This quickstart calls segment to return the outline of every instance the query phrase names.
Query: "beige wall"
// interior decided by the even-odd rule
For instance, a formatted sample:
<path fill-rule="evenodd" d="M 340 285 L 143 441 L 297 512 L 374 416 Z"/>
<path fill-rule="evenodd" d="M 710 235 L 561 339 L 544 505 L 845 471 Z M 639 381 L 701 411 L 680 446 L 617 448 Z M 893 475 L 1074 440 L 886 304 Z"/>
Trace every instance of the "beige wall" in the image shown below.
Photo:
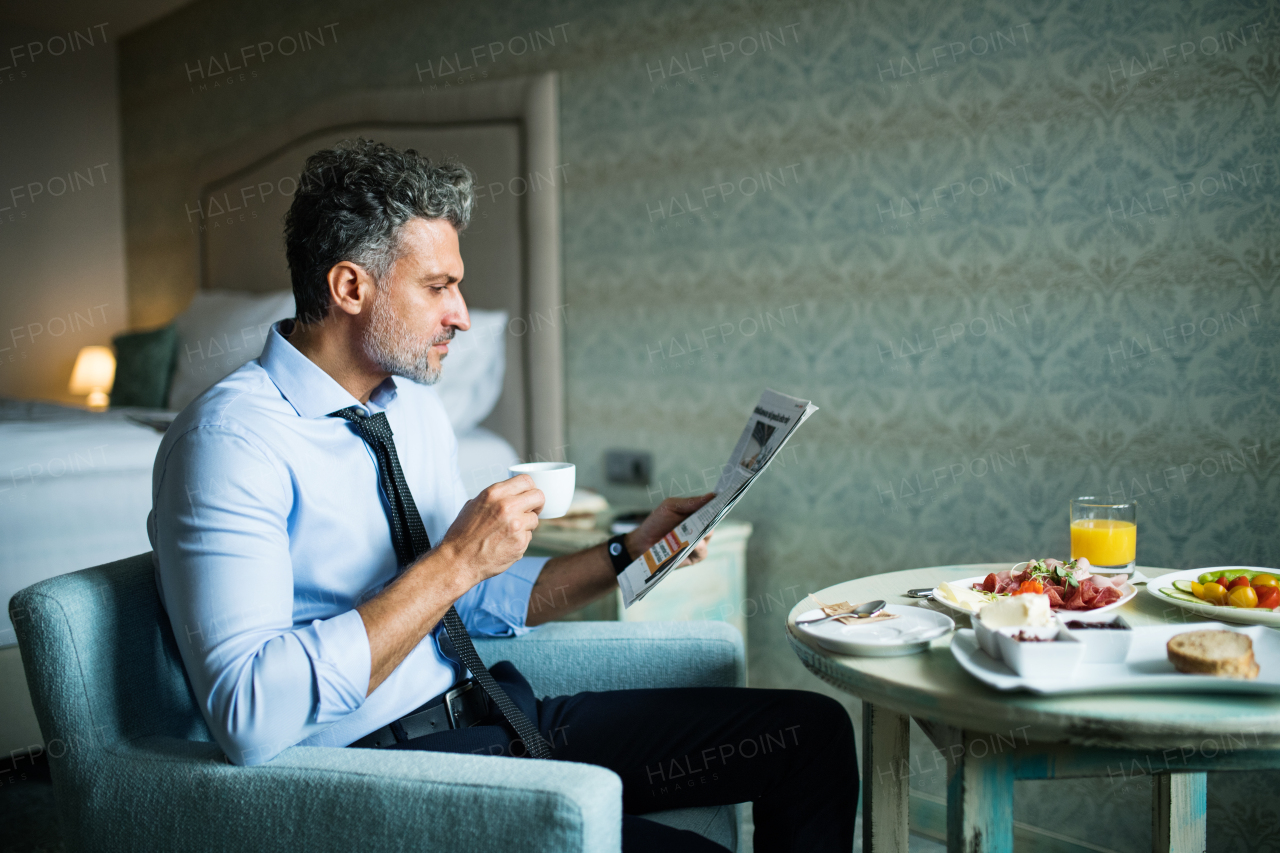
<path fill-rule="evenodd" d="M 0 25 L 0 188 L 0 396 L 82 401 L 67 394 L 67 385 L 76 354 L 83 345 L 108 344 L 112 335 L 125 327 L 127 321 L 116 52 L 109 27 L 80 27 L 76 51 L 64 46 L 67 33 L 46 32 L 23 26 Z"/>

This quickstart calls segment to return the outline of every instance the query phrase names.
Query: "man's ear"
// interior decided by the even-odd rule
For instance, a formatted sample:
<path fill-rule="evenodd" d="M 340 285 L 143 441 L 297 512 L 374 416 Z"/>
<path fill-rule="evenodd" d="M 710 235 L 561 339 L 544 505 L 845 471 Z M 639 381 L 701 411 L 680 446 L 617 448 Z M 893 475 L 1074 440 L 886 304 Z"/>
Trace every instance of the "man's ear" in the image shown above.
<path fill-rule="evenodd" d="M 349 261 L 340 261 L 329 270 L 327 277 L 331 301 L 337 309 L 354 316 L 367 309 L 374 287 L 372 276 L 361 266 Z"/>

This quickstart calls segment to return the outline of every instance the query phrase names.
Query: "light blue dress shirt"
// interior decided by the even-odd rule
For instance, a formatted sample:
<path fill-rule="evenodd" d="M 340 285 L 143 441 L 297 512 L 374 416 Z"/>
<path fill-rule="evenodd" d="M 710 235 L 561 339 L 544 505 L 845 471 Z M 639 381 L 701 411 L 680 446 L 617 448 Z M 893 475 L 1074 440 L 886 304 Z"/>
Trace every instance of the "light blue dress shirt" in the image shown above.
<path fill-rule="evenodd" d="M 176 418 L 159 447 L 153 474 L 153 509 L 147 520 L 159 591 L 193 688 L 209 729 L 234 764 L 263 763 L 291 745 L 344 746 L 395 720 L 448 689 L 466 671 L 441 653 L 435 630 L 366 698 L 371 666 L 369 640 L 356 606 L 389 584 L 398 569 L 375 455 L 347 420 L 327 415 L 360 402 L 280 335 L 278 323 L 270 331 L 262 353 L 205 392 Z M 434 389 L 394 376 L 373 391 L 366 412 L 386 411 L 405 477 L 433 544 L 440 541 L 466 500 L 451 424 Z M 546 558 L 524 558 L 502 574 L 476 585 L 455 604 L 472 636 L 523 635 L 529 596 Z"/>

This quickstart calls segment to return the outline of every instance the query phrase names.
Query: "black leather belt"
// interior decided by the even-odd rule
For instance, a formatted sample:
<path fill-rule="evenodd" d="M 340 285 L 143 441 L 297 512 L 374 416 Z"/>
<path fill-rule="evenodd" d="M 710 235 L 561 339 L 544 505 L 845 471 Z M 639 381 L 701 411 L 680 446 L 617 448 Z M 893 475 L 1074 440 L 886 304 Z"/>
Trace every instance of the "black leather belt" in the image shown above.
<path fill-rule="evenodd" d="M 436 732 L 474 726 L 490 714 L 489 699 L 473 679 L 466 679 L 444 694 L 436 697 L 413 712 L 388 725 L 381 728 L 350 744 L 353 748 L 381 748 Z"/>

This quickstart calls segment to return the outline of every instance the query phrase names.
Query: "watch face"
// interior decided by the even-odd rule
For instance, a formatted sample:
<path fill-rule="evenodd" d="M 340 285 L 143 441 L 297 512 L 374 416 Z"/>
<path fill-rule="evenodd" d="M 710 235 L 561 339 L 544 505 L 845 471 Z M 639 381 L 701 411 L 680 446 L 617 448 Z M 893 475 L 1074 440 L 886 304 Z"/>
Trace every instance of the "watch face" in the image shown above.
<path fill-rule="evenodd" d="M 610 547 L 610 553 L 617 555 L 621 553 L 621 547 L 619 543 L 613 543 Z"/>

